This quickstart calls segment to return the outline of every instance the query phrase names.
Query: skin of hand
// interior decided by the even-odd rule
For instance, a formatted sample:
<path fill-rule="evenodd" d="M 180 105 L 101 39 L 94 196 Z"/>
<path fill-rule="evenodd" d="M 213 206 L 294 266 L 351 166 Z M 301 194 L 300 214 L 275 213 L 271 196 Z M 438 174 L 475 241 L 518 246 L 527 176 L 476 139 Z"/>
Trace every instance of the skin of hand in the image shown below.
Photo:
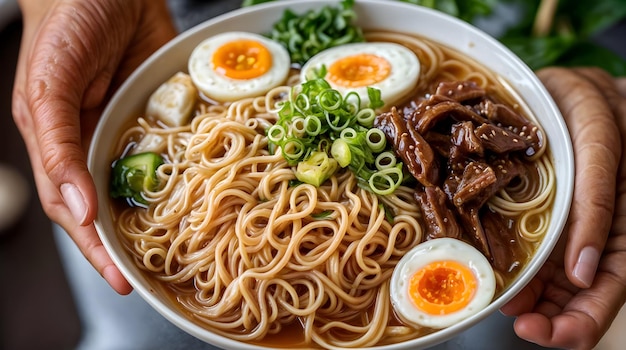
<path fill-rule="evenodd" d="M 177 34 L 165 1 L 155 0 L 21 0 L 20 5 L 23 17 L 23 31 L 13 94 L 13 114 L 15 122 L 25 142 L 42 206 L 47 216 L 65 229 L 89 261 L 111 286 L 120 294 L 129 294 L 132 288 L 114 264 L 100 241 L 93 224 L 97 211 L 97 201 L 95 187 L 85 161 L 89 141 L 104 105 L 112 93 L 135 68 L 153 52 Z"/>
<path fill-rule="evenodd" d="M 521 338 L 546 347 L 574 349 L 592 349 L 606 332 L 626 299 L 626 162 L 622 161 L 622 140 L 626 140 L 626 78 L 615 79 L 599 69 L 580 69 L 548 68 L 537 73 L 559 107 L 568 125 L 574 149 L 576 165 L 576 175 L 573 201 L 567 225 L 555 250 L 538 274 L 522 291 L 501 309 L 503 314 L 517 316 L 514 326 L 515 331 Z"/>

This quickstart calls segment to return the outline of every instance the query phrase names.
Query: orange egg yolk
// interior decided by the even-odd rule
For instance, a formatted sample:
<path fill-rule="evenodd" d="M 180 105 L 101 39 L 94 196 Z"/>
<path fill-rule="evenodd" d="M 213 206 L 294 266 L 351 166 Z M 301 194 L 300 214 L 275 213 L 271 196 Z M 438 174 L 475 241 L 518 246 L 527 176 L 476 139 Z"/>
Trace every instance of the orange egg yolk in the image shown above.
<path fill-rule="evenodd" d="M 336 61 L 329 67 L 326 79 L 330 82 L 343 87 L 360 87 L 372 85 L 385 79 L 389 74 L 391 70 L 391 65 L 387 60 L 378 56 L 370 54 L 357 54 L 359 55 L 348 56 Z"/>
<path fill-rule="evenodd" d="M 217 49 L 212 58 L 212 62 L 214 70 L 223 75 L 229 78 L 243 80 L 255 78 L 264 74 L 271 68 L 272 62 L 272 57 L 270 52 L 264 45 L 257 41 L 244 39 L 230 42 L 223 45 Z"/>
<path fill-rule="evenodd" d="M 477 281 L 473 272 L 466 266 L 455 261 L 446 260 L 434 262 L 425 266 L 419 270 L 411 277 L 409 285 L 409 296 L 416 307 L 429 314 L 434 315 L 445 315 L 458 311 L 467 306 L 473 297 L 477 286 Z"/>

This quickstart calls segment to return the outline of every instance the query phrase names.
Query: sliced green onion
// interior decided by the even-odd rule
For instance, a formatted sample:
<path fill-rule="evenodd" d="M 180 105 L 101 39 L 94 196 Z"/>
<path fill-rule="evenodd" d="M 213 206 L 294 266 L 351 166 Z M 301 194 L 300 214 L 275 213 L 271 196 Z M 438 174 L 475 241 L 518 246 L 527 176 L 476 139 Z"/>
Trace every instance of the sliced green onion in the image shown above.
<path fill-rule="evenodd" d="M 331 219 L 334 212 L 335 211 L 330 210 L 326 210 L 319 213 L 314 213 L 310 215 L 316 220 L 324 220 Z"/>
<path fill-rule="evenodd" d="M 268 150 L 281 149 L 284 157 L 292 167 L 296 165 L 295 174 L 298 181 L 318 186 L 328 179 L 339 167 L 348 168 L 355 175 L 359 186 L 380 195 L 390 194 L 401 184 L 403 175 L 401 165 L 393 152 L 384 152 L 387 146 L 385 135 L 381 130 L 367 126 L 373 124 L 376 114 L 372 108 L 361 108 L 361 99 L 357 92 L 350 92 L 343 96 L 325 80 L 319 79 L 309 80 L 289 90 L 289 99 L 282 104 L 283 108 L 279 111 L 276 125 L 268 129 Z"/>
<path fill-rule="evenodd" d="M 375 163 L 376 168 L 379 170 L 390 168 L 395 166 L 397 162 L 397 159 L 394 153 L 388 151 L 386 152 L 380 153 L 377 157 Z"/>
<path fill-rule="evenodd" d="M 286 140 L 282 146 L 282 152 L 283 156 L 290 164 L 299 160 L 300 160 L 305 153 L 305 146 L 302 140 L 297 138 L 291 138 Z"/>
<path fill-rule="evenodd" d="M 344 139 L 345 140 L 352 140 L 356 138 L 357 137 L 357 133 L 354 129 L 350 127 L 347 127 L 340 131 L 340 138 Z"/>
<path fill-rule="evenodd" d="M 317 151 L 329 153 L 332 146 L 329 139 L 325 138 L 322 139 L 321 138 L 318 144 Z"/>
<path fill-rule="evenodd" d="M 359 123 L 360 124 L 366 127 L 371 128 L 373 125 L 374 121 L 376 117 L 376 113 L 373 109 L 369 108 L 366 108 L 361 110 L 356 114 L 356 118 Z"/>
<path fill-rule="evenodd" d="M 314 115 L 309 115 L 304 119 L 305 129 L 306 133 L 310 136 L 316 136 L 321 133 L 322 127 L 322 123 L 318 117 Z"/>
<path fill-rule="evenodd" d="M 343 122 L 342 121 L 339 115 L 338 115 L 328 112 L 325 111 L 325 116 L 329 127 L 333 130 L 337 132 L 339 132 L 350 125 L 350 120 L 348 119 Z"/>
<path fill-rule="evenodd" d="M 318 102 L 321 108 L 325 110 L 330 112 L 334 111 L 338 109 L 342 106 L 343 100 L 340 92 L 336 90 L 332 89 L 327 89 L 323 91 L 318 95 Z"/>
<path fill-rule="evenodd" d="M 348 112 L 349 113 L 354 115 L 358 113 L 358 112 L 361 108 L 361 98 L 360 96 L 357 92 L 353 91 L 349 91 L 344 98 L 344 108 L 346 108 Z"/>
<path fill-rule="evenodd" d="M 268 130 L 267 136 L 269 141 L 274 142 L 272 143 L 278 144 L 282 141 L 286 134 L 285 129 L 280 125 L 276 124 L 271 127 Z"/>
<path fill-rule="evenodd" d="M 386 139 L 385 135 L 382 130 L 376 128 L 372 128 L 367 131 L 366 136 L 366 141 L 367 145 L 371 148 L 373 152 L 381 152 L 385 149 L 386 145 Z"/>
<path fill-rule="evenodd" d="M 381 170 L 372 174 L 368 182 L 370 187 L 373 192 L 379 195 L 387 195 L 391 194 L 399 187 L 402 182 L 403 177 L 401 168 L 397 167 L 388 168 Z"/>
<path fill-rule="evenodd" d="M 297 111 L 302 115 L 306 115 L 306 111 L 309 110 L 311 105 L 308 96 L 305 94 L 298 94 L 295 99 L 293 103 L 294 106 Z"/>
<path fill-rule="evenodd" d="M 324 152 L 312 152 L 309 158 L 305 161 L 299 162 L 296 169 L 296 178 L 301 181 L 318 187 L 332 175 L 337 170 L 337 161 L 331 158 Z"/>
<path fill-rule="evenodd" d="M 331 149 L 331 154 L 332 156 L 343 169 L 350 164 L 352 159 L 351 151 L 349 146 L 347 142 L 342 138 L 334 140 Z"/>
<path fill-rule="evenodd" d="M 304 118 L 300 117 L 296 117 L 292 119 L 291 126 L 291 130 L 293 131 L 293 135 L 298 137 L 302 137 L 306 132 L 306 123 Z"/>

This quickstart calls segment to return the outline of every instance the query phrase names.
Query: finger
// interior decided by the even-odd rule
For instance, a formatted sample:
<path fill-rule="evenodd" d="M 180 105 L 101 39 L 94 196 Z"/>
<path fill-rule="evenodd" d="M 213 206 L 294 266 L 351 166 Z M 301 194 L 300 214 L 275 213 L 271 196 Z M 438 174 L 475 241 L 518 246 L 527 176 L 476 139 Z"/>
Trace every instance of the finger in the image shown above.
<path fill-rule="evenodd" d="M 517 316 L 525 313 L 538 312 L 546 315 L 553 314 L 555 309 L 560 311 L 565 305 L 579 289 L 571 284 L 563 275 L 563 271 L 562 267 L 556 265 L 551 261 L 547 261 L 537 274 L 525 288 L 500 309 L 503 314 L 511 316 Z M 546 305 L 541 306 L 542 302 Z"/>
<path fill-rule="evenodd" d="M 591 349 L 598 341 L 589 341 L 587 334 L 593 331 L 595 327 L 594 321 L 584 314 L 572 313 L 563 314 L 550 318 L 538 313 L 523 314 L 515 320 L 514 329 L 517 335 L 521 338 L 545 347 L 555 348 L 578 349 Z"/>
<path fill-rule="evenodd" d="M 55 221 L 68 233 L 79 249 L 90 263 L 116 292 L 123 295 L 129 294 L 132 290 L 131 286 L 116 266 L 106 251 L 97 233 L 93 224 L 82 226 L 77 225 L 71 213 L 59 196 L 53 184 L 45 174 L 42 169 L 35 168 L 33 172 L 41 201 L 47 203 L 45 211 L 54 213 Z M 35 162 L 36 166 L 41 167 L 41 162 Z"/>
<path fill-rule="evenodd" d="M 507 303 L 500 308 L 500 312 L 508 316 L 517 316 L 526 313 L 532 312 L 544 289 L 544 285 L 540 278 L 535 278 Z"/>
<path fill-rule="evenodd" d="M 575 70 L 576 72 L 588 79 L 591 83 L 595 85 L 605 98 L 614 115 L 617 126 L 622 137 L 626 136 L 626 78 L 613 79 L 607 72 L 597 68 L 580 68 Z M 626 176 L 624 162 L 620 163 L 622 171 L 619 176 Z M 624 147 L 618 147 L 618 150 L 622 150 Z M 622 144 L 626 141 L 622 140 Z"/>
<path fill-rule="evenodd" d="M 605 270 L 606 265 L 612 265 L 624 259 L 623 255 L 614 261 L 601 264 L 596 280 L 591 288 L 582 290 L 577 294 L 559 311 L 556 306 L 541 302 L 536 307 L 536 312 L 522 314 L 517 319 L 514 326 L 516 334 L 526 340 L 546 347 L 592 349 L 609 327 L 623 303 L 622 288 L 624 281 L 615 278 L 614 274 Z"/>
<path fill-rule="evenodd" d="M 615 182 L 618 164 L 621 156 L 619 135 L 612 112 L 602 94 L 588 80 L 569 70 L 561 68 L 548 68 L 537 73 L 557 103 L 569 127 L 575 154 L 576 164 L 575 168 L 576 174 L 573 199 L 568 228 L 568 239 L 565 257 L 565 270 L 571 282 L 580 288 L 587 288 L 591 286 L 609 230 L 614 208 Z"/>
<path fill-rule="evenodd" d="M 622 97 L 626 98 L 626 77 L 624 77 L 616 79 L 616 84 L 619 92 Z"/>

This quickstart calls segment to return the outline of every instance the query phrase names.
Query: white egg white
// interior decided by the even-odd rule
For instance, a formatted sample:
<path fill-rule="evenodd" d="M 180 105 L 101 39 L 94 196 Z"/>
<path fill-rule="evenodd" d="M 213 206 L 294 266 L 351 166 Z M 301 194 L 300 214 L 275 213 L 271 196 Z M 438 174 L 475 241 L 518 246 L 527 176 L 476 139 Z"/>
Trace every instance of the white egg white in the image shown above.
<path fill-rule="evenodd" d="M 209 98 L 219 101 L 233 101 L 249 97 L 260 96 L 275 87 L 285 82 L 290 70 L 290 57 L 286 49 L 280 44 L 261 35 L 245 32 L 225 32 L 206 39 L 196 46 L 189 58 L 188 65 L 189 74 L 197 88 Z M 248 79 L 234 79 L 223 75 L 216 71 L 212 64 L 212 58 L 218 49 L 227 43 L 239 40 L 252 40 L 261 43 L 270 53 L 272 57 L 272 64 L 269 70 L 260 76 Z"/>
<path fill-rule="evenodd" d="M 305 81 L 314 78 L 319 70 L 323 67 L 329 68 L 334 63 L 343 58 L 363 54 L 373 55 L 385 59 L 391 66 L 390 74 L 384 79 L 369 86 L 381 90 L 381 97 L 386 106 L 391 106 L 407 95 L 417 84 L 420 71 L 420 62 L 414 52 L 402 45 L 388 42 L 368 42 L 364 43 L 352 43 L 338 46 L 322 51 L 306 62 L 301 71 L 301 80 Z M 343 94 L 354 91 L 359 94 L 363 106 L 367 106 L 369 102 L 367 87 L 355 87 L 341 86 L 329 81 L 330 85 Z"/>
<path fill-rule="evenodd" d="M 429 240 L 420 244 L 408 252 L 400 261 L 392 274 L 390 290 L 392 304 L 397 314 L 403 321 L 418 327 L 427 327 L 435 329 L 439 329 L 451 326 L 475 314 L 490 304 L 495 293 L 496 286 L 495 275 L 488 260 L 482 253 L 472 246 L 460 240 L 452 238 L 440 238 Z M 409 295 L 409 281 L 416 272 L 425 266 L 434 262 L 449 260 L 458 262 L 467 267 L 473 272 L 478 282 L 473 298 L 464 308 L 455 312 L 443 315 L 435 315 L 422 311 L 414 304 Z"/>

